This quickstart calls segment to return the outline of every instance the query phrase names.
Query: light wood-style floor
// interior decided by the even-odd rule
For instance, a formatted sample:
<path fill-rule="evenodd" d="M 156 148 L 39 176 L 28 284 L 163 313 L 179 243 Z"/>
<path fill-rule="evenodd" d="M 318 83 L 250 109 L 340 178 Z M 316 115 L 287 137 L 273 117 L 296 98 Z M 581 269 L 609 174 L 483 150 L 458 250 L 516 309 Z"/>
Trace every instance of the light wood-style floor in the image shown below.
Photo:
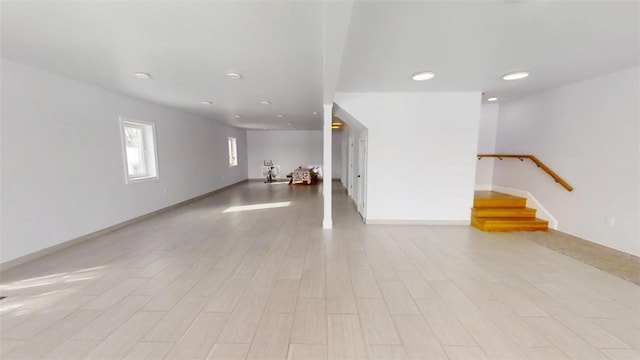
<path fill-rule="evenodd" d="M 640 359 L 640 287 L 527 240 L 520 234 L 487 234 L 467 226 L 364 226 L 341 186 L 334 184 L 334 231 L 321 230 L 322 199 L 319 186 L 294 186 L 248 182 L 189 205 L 4 272 L 0 281 L 1 309 L 1 358 L 101 359 L 455 359 Z M 224 213 L 231 206 L 276 203 L 290 201 L 290 206 Z"/>

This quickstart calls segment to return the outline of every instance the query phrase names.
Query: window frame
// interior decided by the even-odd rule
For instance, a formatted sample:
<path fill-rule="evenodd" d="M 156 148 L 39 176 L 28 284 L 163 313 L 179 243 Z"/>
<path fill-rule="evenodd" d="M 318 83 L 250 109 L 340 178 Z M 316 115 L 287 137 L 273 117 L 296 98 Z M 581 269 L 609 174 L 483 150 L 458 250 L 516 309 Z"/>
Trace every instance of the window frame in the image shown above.
<path fill-rule="evenodd" d="M 229 167 L 234 167 L 238 166 L 237 142 L 237 138 L 229 136 L 228 139 L 228 149 L 229 163 Z M 233 157 L 232 154 L 232 148 L 233 150 Z M 231 160 L 236 160 L 234 161 Z"/>
<path fill-rule="evenodd" d="M 126 184 L 131 184 L 159 179 L 159 172 L 157 148 L 157 140 L 154 122 L 134 119 L 124 117 L 120 117 L 120 125 L 123 160 L 125 180 Z M 127 153 L 126 138 L 126 127 L 135 128 L 141 130 L 142 140 L 142 162 L 145 170 L 143 175 L 129 175 L 129 161 Z"/>

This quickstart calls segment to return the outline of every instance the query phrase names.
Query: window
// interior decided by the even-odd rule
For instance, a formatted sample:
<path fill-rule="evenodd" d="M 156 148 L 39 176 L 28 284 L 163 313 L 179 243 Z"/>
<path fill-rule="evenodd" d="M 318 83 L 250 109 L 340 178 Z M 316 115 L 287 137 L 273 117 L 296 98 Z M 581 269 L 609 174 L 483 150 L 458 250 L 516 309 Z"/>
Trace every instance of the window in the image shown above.
<path fill-rule="evenodd" d="M 155 128 L 154 123 L 150 122 L 121 118 L 123 147 L 125 163 L 126 182 L 129 183 L 145 180 L 158 179 L 158 171 L 155 142 Z"/>
<path fill-rule="evenodd" d="M 237 152 L 237 147 L 236 138 L 230 137 L 228 138 L 229 156 L 229 166 L 236 166 L 238 165 Z"/>

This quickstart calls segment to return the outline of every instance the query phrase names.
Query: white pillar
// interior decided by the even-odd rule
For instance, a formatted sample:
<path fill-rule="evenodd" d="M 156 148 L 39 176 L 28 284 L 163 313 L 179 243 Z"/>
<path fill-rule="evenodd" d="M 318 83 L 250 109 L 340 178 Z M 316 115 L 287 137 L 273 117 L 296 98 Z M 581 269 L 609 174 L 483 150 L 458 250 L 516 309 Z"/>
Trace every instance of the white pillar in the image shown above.
<path fill-rule="evenodd" d="M 324 110 L 323 117 L 324 122 L 323 125 L 323 188 L 324 208 L 323 229 L 332 229 L 332 130 L 331 126 L 332 120 L 332 110 L 333 104 L 323 105 Z"/>

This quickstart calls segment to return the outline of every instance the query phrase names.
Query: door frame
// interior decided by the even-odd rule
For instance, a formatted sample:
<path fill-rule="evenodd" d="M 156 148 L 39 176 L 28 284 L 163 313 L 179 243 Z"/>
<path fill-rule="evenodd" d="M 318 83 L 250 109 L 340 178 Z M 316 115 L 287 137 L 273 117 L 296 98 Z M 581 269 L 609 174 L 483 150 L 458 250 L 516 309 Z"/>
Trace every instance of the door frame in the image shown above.
<path fill-rule="evenodd" d="M 367 135 L 363 135 L 360 139 L 358 143 L 358 183 L 357 206 L 357 210 L 360 214 L 363 220 L 366 221 L 366 193 L 367 175 Z"/>

